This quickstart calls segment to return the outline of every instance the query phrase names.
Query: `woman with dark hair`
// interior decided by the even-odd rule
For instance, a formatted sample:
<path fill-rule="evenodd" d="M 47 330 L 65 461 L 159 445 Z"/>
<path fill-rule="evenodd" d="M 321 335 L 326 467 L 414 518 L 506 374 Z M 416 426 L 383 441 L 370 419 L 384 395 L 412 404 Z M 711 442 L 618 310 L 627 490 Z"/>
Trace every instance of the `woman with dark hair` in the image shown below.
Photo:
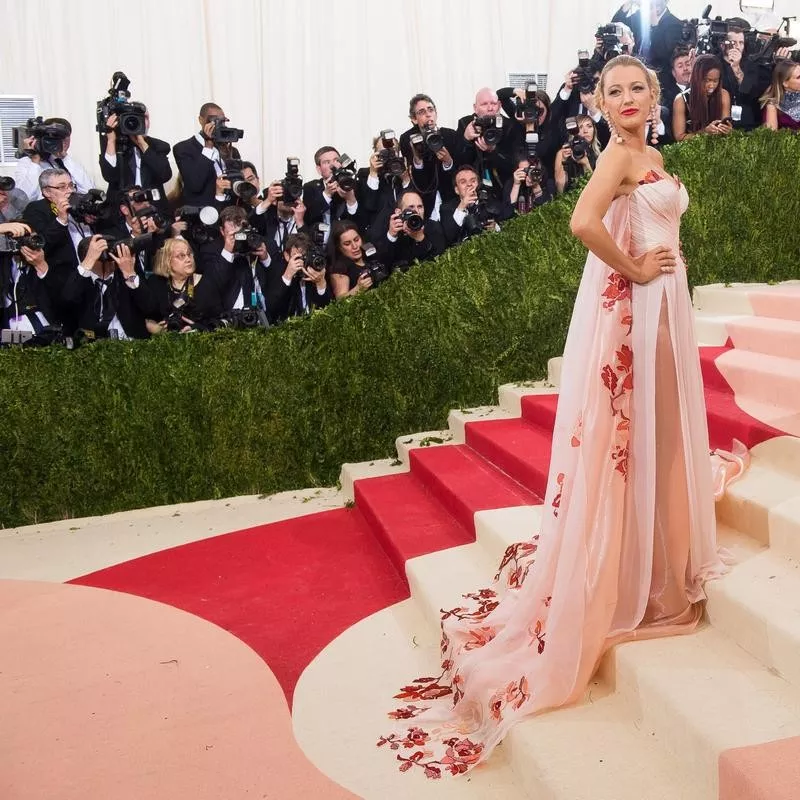
<path fill-rule="evenodd" d="M 771 86 L 761 97 L 761 104 L 764 110 L 764 125 L 774 130 L 781 128 L 800 130 L 800 65 L 787 59 L 776 62 L 774 69 Z"/>
<path fill-rule="evenodd" d="M 730 93 L 721 86 L 723 67 L 721 61 L 715 56 L 708 54 L 697 57 L 692 72 L 689 90 L 676 96 L 673 105 L 672 127 L 675 140 L 681 141 L 702 132 L 713 134 L 728 134 L 733 130 L 732 121 L 730 117 L 731 107 Z"/>
<path fill-rule="evenodd" d="M 596 126 L 592 118 L 586 115 L 579 115 L 574 118 L 577 129 L 574 134 L 579 139 L 583 140 L 582 152 L 578 152 L 579 157 L 575 157 L 572 141 L 573 134 L 569 133 L 561 148 L 555 163 L 555 183 L 558 193 L 562 194 L 572 188 L 577 179 L 585 175 L 591 175 L 594 169 L 601 149 L 598 139 Z M 579 147 L 581 142 L 576 142 Z"/>
<path fill-rule="evenodd" d="M 329 274 L 335 299 L 355 295 L 372 287 L 373 283 L 372 279 L 365 271 L 366 263 L 363 248 L 363 241 L 358 226 L 351 221 L 339 220 L 334 223 L 331 229 L 328 245 Z"/>

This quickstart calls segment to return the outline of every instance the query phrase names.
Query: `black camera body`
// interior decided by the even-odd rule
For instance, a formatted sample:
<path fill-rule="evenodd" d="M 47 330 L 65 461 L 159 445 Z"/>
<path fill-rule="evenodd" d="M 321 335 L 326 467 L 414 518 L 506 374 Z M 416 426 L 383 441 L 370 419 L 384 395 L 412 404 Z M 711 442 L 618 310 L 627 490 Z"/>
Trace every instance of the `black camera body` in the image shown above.
<path fill-rule="evenodd" d="M 388 278 L 390 274 L 390 269 L 377 258 L 377 252 L 375 246 L 370 243 L 364 243 L 363 248 L 365 262 L 365 266 L 362 271 L 362 275 L 368 275 L 372 278 L 373 288 L 380 284 Z"/>
<path fill-rule="evenodd" d="M 39 233 L 32 233 L 17 237 L 13 237 L 9 234 L 6 234 L 7 246 L 6 252 L 16 253 L 20 251 L 23 246 L 33 250 L 43 250 L 45 245 L 45 240 Z"/>
<path fill-rule="evenodd" d="M 467 214 L 463 223 L 463 228 L 467 236 L 475 235 L 483 231 L 487 225 L 496 221 L 502 212 L 502 204 L 493 198 L 485 187 L 480 187 L 477 192 L 477 200 L 466 207 Z"/>
<path fill-rule="evenodd" d="M 225 316 L 220 319 L 220 327 L 228 327 L 234 329 L 253 329 L 258 327 L 269 328 L 269 323 L 265 313 L 262 309 L 254 308 L 243 308 L 226 312 Z"/>
<path fill-rule="evenodd" d="M 9 176 L 0 176 L 0 191 L 10 191 L 14 189 L 16 185 L 14 179 Z"/>
<path fill-rule="evenodd" d="M 187 222 L 186 237 L 196 244 L 204 244 L 212 240 L 217 234 L 216 228 L 219 218 L 219 213 L 215 207 L 211 206 L 200 207 L 196 206 L 184 206 L 176 210 L 176 219 Z"/>
<path fill-rule="evenodd" d="M 578 65 L 575 71 L 578 83 L 578 89 L 580 93 L 594 93 L 598 80 L 595 76 L 595 73 L 602 70 L 603 63 L 597 63 L 593 57 L 590 57 L 588 51 L 584 50 L 578 50 Z"/>
<path fill-rule="evenodd" d="M 215 144 L 231 144 L 237 142 L 244 137 L 244 130 L 231 127 L 225 124 L 228 120 L 222 118 L 218 118 L 214 120 L 214 126 L 210 137 Z"/>
<path fill-rule="evenodd" d="M 121 137 L 134 136 L 144 136 L 147 128 L 146 121 L 147 108 L 143 103 L 130 101 L 130 93 L 128 89 L 130 82 L 125 73 L 117 71 L 113 74 L 108 96 L 98 101 L 96 105 L 96 129 L 100 134 L 110 132 L 107 122 L 111 115 L 116 114 L 118 119 L 116 131 Z M 122 138 L 119 143 L 121 147 L 125 147 L 128 139 Z"/>
<path fill-rule="evenodd" d="M 410 230 L 416 232 L 422 230 L 424 226 L 424 218 L 413 210 L 409 208 L 404 210 L 400 213 L 400 218 L 409 229 Z"/>
<path fill-rule="evenodd" d="M 538 104 L 536 95 L 538 87 L 533 83 L 528 83 L 525 88 L 525 95 L 524 100 L 518 97 L 515 98 L 515 116 L 521 120 L 525 126 L 526 131 L 537 131 L 540 111 Z"/>
<path fill-rule="evenodd" d="M 312 243 L 303 254 L 303 262 L 305 267 L 313 269 L 317 272 L 326 269 L 327 261 L 324 249 L 316 243 Z"/>
<path fill-rule="evenodd" d="M 60 123 L 45 124 L 43 118 L 39 116 L 28 120 L 24 125 L 17 126 L 12 129 L 12 144 L 16 148 L 15 157 L 21 158 L 27 155 L 38 155 L 44 157 L 60 154 L 63 148 L 64 140 L 70 136 L 69 128 Z M 24 150 L 24 140 L 32 136 L 35 138 L 33 150 Z"/>
<path fill-rule="evenodd" d="M 491 116 L 481 116 L 475 115 L 473 121 L 473 125 L 476 131 L 488 146 L 496 146 L 502 138 L 503 134 L 503 119 L 501 115 Z"/>
<path fill-rule="evenodd" d="M 283 193 L 281 202 L 289 206 L 296 206 L 303 194 L 303 181 L 299 171 L 299 159 L 294 157 L 287 157 L 287 167 L 285 175 L 280 185 Z"/>
<path fill-rule="evenodd" d="M 68 201 L 70 208 L 70 213 L 73 218 L 81 223 L 88 224 L 90 216 L 96 220 L 109 220 L 113 213 L 112 209 L 104 191 L 97 189 L 90 189 L 85 193 L 76 193 L 71 194 Z"/>
<path fill-rule="evenodd" d="M 345 192 L 354 191 L 357 185 L 356 168 L 355 161 L 346 154 L 342 153 L 340 157 L 340 167 L 336 167 L 332 170 L 329 182 L 336 182 L 341 189 Z"/>
<path fill-rule="evenodd" d="M 588 155 L 589 149 L 589 145 L 578 133 L 579 127 L 575 117 L 568 117 L 565 124 L 569 139 L 568 143 L 571 149 L 571 154 L 574 161 L 579 161 Z"/>
<path fill-rule="evenodd" d="M 422 140 L 427 150 L 434 154 L 440 152 L 445 146 L 444 137 L 436 125 L 431 124 L 420 129 Z"/>
<path fill-rule="evenodd" d="M 612 23 L 598 27 L 594 37 L 601 41 L 600 52 L 604 63 L 620 55 L 624 52 L 620 39 L 621 31 L 616 23 Z"/>
<path fill-rule="evenodd" d="M 234 234 L 234 248 L 233 252 L 236 254 L 249 254 L 259 249 L 264 243 L 264 237 L 251 227 L 246 225 Z"/>
<path fill-rule="evenodd" d="M 230 193 L 245 203 L 249 204 L 258 193 L 258 188 L 243 178 L 243 161 L 239 159 L 224 159 L 223 164 L 223 175 L 231 184 Z"/>
<path fill-rule="evenodd" d="M 382 149 L 378 151 L 379 167 L 381 173 L 388 176 L 395 177 L 401 176 L 406 171 L 406 165 L 405 160 L 400 152 L 397 139 L 393 130 L 386 129 L 380 132 Z"/>
<path fill-rule="evenodd" d="M 116 255 L 117 248 L 123 245 L 127 246 L 131 253 L 135 255 L 152 247 L 153 243 L 153 236 L 150 232 L 139 236 L 128 237 L 123 239 L 119 239 L 109 235 L 101 235 L 100 238 L 106 241 L 108 249 L 102 253 L 100 257 L 102 261 L 112 261 L 110 254 L 113 251 Z"/>

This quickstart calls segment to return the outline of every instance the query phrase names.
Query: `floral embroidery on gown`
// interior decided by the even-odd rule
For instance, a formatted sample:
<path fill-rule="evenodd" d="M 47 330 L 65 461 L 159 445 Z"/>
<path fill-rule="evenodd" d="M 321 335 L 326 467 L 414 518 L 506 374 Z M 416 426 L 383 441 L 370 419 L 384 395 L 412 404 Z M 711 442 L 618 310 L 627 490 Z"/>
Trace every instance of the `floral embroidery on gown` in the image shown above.
<path fill-rule="evenodd" d="M 395 751 L 400 771 L 422 770 L 427 778 L 461 774 L 487 758 L 513 723 L 526 716 L 579 700 L 605 651 L 620 641 L 691 632 L 702 616 L 703 582 L 728 570 L 717 551 L 714 500 L 726 479 L 712 477 L 702 379 L 685 266 L 681 254 L 676 271 L 642 285 L 631 283 L 589 252 L 580 285 L 566 343 L 542 528 L 531 540 L 508 547 L 492 586 L 464 596 L 464 604 L 442 612 L 441 667 L 438 675 L 418 677 L 399 691 L 397 707 L 389 713 L 397 730 L 379 738 L 377 745 Z M 651 169 L 631 194 L 614 200 L 603 222 L 620 248 L 635 257 L 661 243 L 680 253 L 679 226 L 689 198 L 681 182 Z M 743 469 L 745 459 L 731 458 Z"/>

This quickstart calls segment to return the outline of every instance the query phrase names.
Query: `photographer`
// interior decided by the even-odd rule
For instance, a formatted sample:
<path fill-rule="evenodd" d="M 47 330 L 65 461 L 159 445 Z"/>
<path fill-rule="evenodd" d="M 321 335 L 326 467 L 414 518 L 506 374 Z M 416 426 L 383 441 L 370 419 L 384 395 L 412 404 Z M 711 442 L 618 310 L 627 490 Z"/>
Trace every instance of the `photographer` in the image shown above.
<path fill-rule="evenodd" d="M 366 291 L 373 287 L 373 280 L 368 271 L 363 245 L 363 240 L 357 225 L 350 220 L 338 220 L 332 227 L 327 245 L 330 278 L 334 299 L 339 299 Z"/>
<path fill-rule="evenodd" d="M 100 134 L 100 154 L 99 163 L 102 177 L 108 184 L 108 197 L 112 203 L 116 202 L 123 187 L 135 185 L 146 190 L 155 189 L 159 194 L 159 199 L 152 202 L 164 213 L 169 210 L 164 186 L 172 177 L 172 170 L 168 158 L 171 148 L 168 143 L 147 135 L 127 135 L 119 133 L 118 114 L 111 114 L 106 121 L 107 132 Z M 145 112 L 145 127 L 149 130 L 149 112 Z"/>
<path fill-rule="evenodd" d="M 264 238 L 247 226 L 248 215 L 244 207 L 230 206 L 222 210 L 219 219 L 220 237 L 204 248 L 202 271 L 219 289 L 222 299 L 223 311 L 227 313 L 246 309 L 264 312 L 270 321 L 274 320 L 280 305 L 277 295 L 283 292 L 283 288 L 279 286 L 280 276 L 274 267 Z"/>
<path fill-rule="evenodd" d="M 77 329 L 85 332 L 91 338 L 109 338 L 132 339 L 149 337 L 145 320 L 152 311 L 152 297 L 143 278 L 137 274 L 133 255 L 124 244 L 119 246 L 115 252 L 109 251 L 107 241 L 99 234 L 81 241 L 78 247 L 79 265 L 68 278 L 63 290 L 62 301 L 72 310 L 77 321 Z"/>
<path fill-rule="evenodd" d="M 529 131 L 533 132 L 537 138 L 537 155 L 549 174 L 553 174 L 555 158 L 561 143 L 561 137 L 558 120 L 552 119 L 550 97 L 542 90 L 536 89 L 532 83 L 528 89 L 507 87 L 498 90 L 497 95 L 504 111 L 519 129 L 524 142 Z"/>
<path fill-rule="evenodd" d="M 562 194 L 572 188 L 576 180 L 585 175 L 591 175 L 594 170 L 600 150 L 595 123 L 590 117 L 582 115 L 567 120 L 567 126 L 568 136 L 561 149 L 555 165 L 555 183 L 558 194 Z"/>
<path fill-rule="evenodd" d="M 764 109 L 765 121 L 765 126 L 773 130 L 784 128 L 795 130 L 800 130 L 800 65 L 788 59 L 782 59 L 776 63 L 773 74 L 772 84 L 761 98 L 761 103 Z"/>
<path fill-rule="evenodd" d="M 353 188 L 341 187 L 334 176 L 342 169 L 341 155 L 333 146 L 323 146 L 314 153 L 314 161 L 320 178 L 304 183 L 302 197 L 306 210 L 304 220 L 307 225 L 314 225 L 318 223 L 324 223 L 330 226 L 338 219 L 358 219 L 359 205 L 355 189 L 356 185 L 355 174 L 353 172 Z"/>
<path fill-rule="evenodd" d="M 734 129 L 732 125 L 730 95 L 721 85 L 722 63 L 714 55 L 706 54 L 697 57 L 693 67 L 689 90 L 677 96 L 673 104 L 672 123 L 673 135 L 676 141 L 682 141 L 700 133 L 708 133 L 714 135 L 726 135 Z"/>
<path fill-rule="evenodd" d="M 513 210 L 498 202 L 481 202 L 479 194 L 482 189 L 478 173 L 472 166 L 463 165 L 458 168 L 454 177 L 454 189 L 456 198 L 444 204 L 441 210 L 441 223 L 448 245 L 453 245 L 483 230 L 494 231 L 500 230 L 498 222 L 513 215 Z"/>
<path fill-rule="evenodd" d="M 56 322 L 51 294 L 56 290 L 52 282 L 52 274 L 45 259 L 43 245 L 26 224 L 16 222 L 0 223 L 0 238 L 16 240 L 11 246 L 18 247 L 18 253 L 6 249 L 0 255 L 0 328 L 28 332 L 36 334 Z"/>
<path fill-rule="evenodd" d="M 436 221 L 425 218 L 424 204 L 420 195 L 411 189 L 400 194 L 397 205 L 389 219 L 388 228 L 382 239 L 373 235 L 373 240 L 381 243 L 378 248 L 382 261 L 387 268 L 406 268 L 416 261 L 426 261 L 443 253 L 446 248 L 446 241 L 441 225 Z"/>
<path fill-rule="evenodd" d="M 513 162 L 514 155 L 524 143 L 521 128 L 501 113 L 501 104 L 495 91 L 485 86 L 476 93 L 472 114 L 463 117 L 459 120 L 456 132 L 460 140 L 460 163 L 471 163 L 475 165 L 476 156 L 480 153 L 494 152 L 502 156 L 504 161 Z M 499 117 L 500 126 L 496 125 Z"/>
<path fill-rule="evenodd" d="M 723 72 L 722 84 L 729 94 L 731 103 L 731 114 L 734 130 L 753 130 L 761 124 L 759 98 L 765 88 L 761 79 L 761 70 L 750 58 L 746 48 L 744 30 L 740 27 L 729 25 L 727 40 L 722 44 Z"/>
<path fill-rule="evenodd" d="M 192 137 L 176 144 L 173 149 L 175 160 L 183 185 L 183 205 L 202 206 L 214 205 L 220 208 L 230 203 L 231 182 L 225 177 L 225 159 L 240 159 L 239 151 L 228 141 L 218 141 L 216 137 L 225 135 L 227 129 L 224 123 L 228 120 L 224 112 L 216 103 L 206 103 L 200 108 L 198 119 L 201 130 Z"/>
<path fill-rule="evenodd" d="M 84 167 L 69 154 L 72 129 L 71 125 L 65 118 L 46 118 L 41 125 L 46 129 L 48 144 L 53 143 L 53 149 L 58 148 L 55 152 L 45 152 L 42 146 L 42 136 L 31 133 L 24 140 L 22 144 L 23 155 L 16 163 L 15 179 L 17 188 L 24 192 L 30 201 L 40 200 L 42 196 L 39 178 L 42 171 L 50 169 L 60 169 L 68 173 L 78 192 L 84 193 L 95 186 Z"/>
<path fill-rule="evenodd" d="M 409 117 L 413 126 L 400 135 L 399 144 L 401 152 L 411 168 L 412 186 L 422 196 L 427 216 L 438 220 L 440 204 L 453 197 L 452 180 L 453 171 L 458 165 L 455 159 L 460 155 L 459 137 L 454 129 L 438 127 L 438 112 L 432 99 L 427 94 L 415 94 L 409 102 Z"/>
<path fill-rule="evenodd" d="M 307 315 L 315 309 L 327 306 L 332 301 L 332 292 L 327 280 L 326 273 L 325 254 L 321 247 L 314 244 L 308 235 L 301 233 L 293 233 L 285 240 L 282 254 L 284 269 L 281 279 L 284 289 L 279 291 L 276 297 L 278 305 L 277 322 L 291 317 Z"/>
<path fill-rule="evenodd" d="M 408 164 L 400 151 L 399 142 L 392 130 L 386 129 L 373 139 L 368 168 L 358 171 L 358 190 L 362 221 L 365 228 L 371 228 L 380 221 L 384 231 L 388 224 L 388 216 L 395 207 L 399 197 L 411 184 L 411 176 Z"/>
<path fill-rule="evenodd" d="M 292 234 L 303 232 L 306 228 L 305 218 L 307 211 L 302 199 L 291 201 L 284 200 L 282 181 L 273 181 L 263 195 L 263 199 L 255 199 L 256 204 L 250 215 L 250 224 L 265 238 L 270 253 L 273 258 L 279 261 L 284 251 L 284 244 Z"/>
<path fill-rule="evenodd" d="M 0 176 L 0 224 L 19 219 L 28 203 L 27 195 L 16 187 L 13 178 L 5 176 Z M 0 252 L 10 249 L 9 245 L 5 237 L 0 236 Z"/>
<path fill-rule="evenodd" d="M 147 280 L 152 299 L 152 310 L 146 321 L 147 330 L 152 335 L 170 331 L 187 332 L 193 330 L 202 330 L 214 324 L 223 315 L 222 302 L 218 287 L 211 278 L 196 273 L 194 253 L 188 243 L 182 239 L 167 239 L 154 257 L 154 275 Z"/>
<path fill-rule="evenodd" d="M 600 149 L 605 149 L 610 139 L 610 130 L 596 103 L 595 90 L 602 67 L 596 60 L 589 59 L 587 51 L 579 51 L 579 65 L 565 75 L 565 80 L 551 104 L 550 113 L 553 123 L 558 125 L 560 139 L 563 141 L 566 119 L 583 115 L 591 118 L 597 133 Z M 554 164 L 558 161 L 556 157 Z"/>
<path fill-rule="evenodd" d="M 521 215 L 552 200 L 556 192 L 554 184 L 540 164 L 532 164 L 523 150 L 518 158 L 517 167 L 511 179 L 504 188 L 504 201 L 513 211 L 517 215 Z"/>

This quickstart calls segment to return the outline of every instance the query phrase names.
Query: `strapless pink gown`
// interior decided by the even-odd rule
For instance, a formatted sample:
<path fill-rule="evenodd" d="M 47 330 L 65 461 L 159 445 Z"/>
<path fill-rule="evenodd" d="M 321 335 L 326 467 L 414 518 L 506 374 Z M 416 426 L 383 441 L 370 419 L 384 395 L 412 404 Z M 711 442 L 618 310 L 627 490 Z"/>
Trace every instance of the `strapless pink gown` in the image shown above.
<path fill-rule="evenodd" d="M 441 675 L 414 680 L 395 697 L 400 701 L 389 716 L 398 721 L 397 732 L 380 738 L 378 745 L 395 751 L 401 770 L 422 769 L 429 778 L 462 773 L 487 757 L 515 720 L 580 699 L 605 650 L 623 640 L 692 632 L 702 615 L 703 582 L 727 571 L 717 551 L 713 485 L 702 379 L 685 266 L 679 255 L 678 269 L 645 285 L 631 284 L 590 253 L 586 262 L 566 342 L 547 493 L 541 530 L 533 539 L 508 548 L 493 586 L 465 596 L 464 606 L 442 614 Z M 684 186 L 674 178 L 651 171 L 631 195 L 615 199 L 603 222 L 621 249 L 635 256 L 663 243 L 680 253 L 679 224 L 689 200 Z"/>

